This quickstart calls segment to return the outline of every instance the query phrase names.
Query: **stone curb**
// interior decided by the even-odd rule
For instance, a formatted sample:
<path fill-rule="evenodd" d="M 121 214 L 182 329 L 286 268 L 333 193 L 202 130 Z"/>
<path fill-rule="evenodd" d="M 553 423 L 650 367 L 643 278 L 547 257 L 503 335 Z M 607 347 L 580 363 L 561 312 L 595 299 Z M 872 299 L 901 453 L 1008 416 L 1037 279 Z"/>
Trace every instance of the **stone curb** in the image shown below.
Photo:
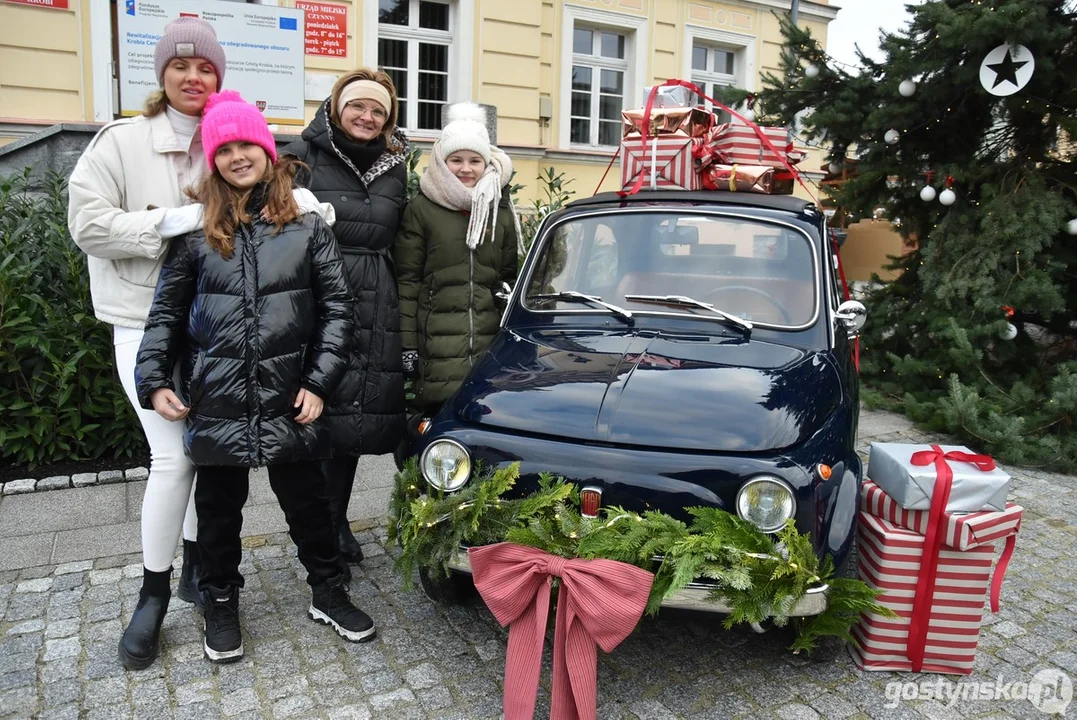
<path fill-rule="evenodd" d="M 11 480 L 2 484 L 2 495 L 14 495 L 53 490 L 87 487 L 128 482 L 144 481 L 148 479 L 148 469 L 144 467 L 135 467 L 124 470 L 108 470 L 95 473 L 78 473 L 71 476 L 55 476 L 38 479 L 30 478 Z"/>

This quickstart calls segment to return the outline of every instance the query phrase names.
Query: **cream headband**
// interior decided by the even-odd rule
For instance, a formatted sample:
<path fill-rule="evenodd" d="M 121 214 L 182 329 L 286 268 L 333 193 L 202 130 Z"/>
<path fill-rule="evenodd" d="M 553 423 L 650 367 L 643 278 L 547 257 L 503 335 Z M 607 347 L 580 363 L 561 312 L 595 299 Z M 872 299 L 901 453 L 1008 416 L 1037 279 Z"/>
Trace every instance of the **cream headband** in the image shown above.
<path fill-rule="evenodd" d="M 335 113 L 339 117 L 343 107 L 353 100 L 366 99 L 373 100 L 381 104 L 387 113 L 392 114 L 393 104 L 390 93 L 380 84 L 370 80 L 360 79 L 345 86 L 336 101 Z"/>

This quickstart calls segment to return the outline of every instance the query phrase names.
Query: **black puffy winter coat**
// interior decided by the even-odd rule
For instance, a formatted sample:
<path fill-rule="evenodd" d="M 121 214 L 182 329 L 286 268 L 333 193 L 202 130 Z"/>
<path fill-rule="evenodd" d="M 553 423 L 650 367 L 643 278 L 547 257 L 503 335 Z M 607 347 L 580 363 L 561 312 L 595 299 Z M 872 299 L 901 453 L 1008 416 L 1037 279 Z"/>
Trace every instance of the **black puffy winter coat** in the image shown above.
<path fill-rule="evenodd" d="M 382 454 L 393 451 L 403 436 L 405 424 L 405 400 L 397 284 L 390 251 L 407 201 L 407 138 L 398 130 L 393 137 L 402 149 L 384 151 L 367 172 L 361 173 L 334 142 L 333 132 L 342 132 L 328 123 L 328 99 L 302 134 L 302 139 L 287 146 L 284 151 L 299 158 L 310 167 L 309 176 L 301 174 L 298 179 L 322 202 L 332 203 L 337 216 L 333 229 L 347 269 L 347 276 L 355 298 L 355 338 L 346 374 L 326 409 L 335 455 Z"/>
<path fill-rule="evenodd" d="M 274 235 L 275 227 L 259 219 L 237 229 L 234 254 L 227 259 L 207 245 L 202 231 L 174 240 L 162 270 L 137 358 L 136 381 L 140 405 L 150 410 L 153 391 L 173 387 L 173 366 L 179 362 L 180 398 L 189 406 L 184 439 L 185 451 L 195 465 L 262 466 L 329 457 L 331 448 L 329 430 L 324 417 L 304 426 L 296 422 L 293 402 L 302 387 L 324 399 L 332 396 L 345 371 L 353 333 L 353 306 L 342 260 L 329 227 L 317 214 L 304 214 Z"/>

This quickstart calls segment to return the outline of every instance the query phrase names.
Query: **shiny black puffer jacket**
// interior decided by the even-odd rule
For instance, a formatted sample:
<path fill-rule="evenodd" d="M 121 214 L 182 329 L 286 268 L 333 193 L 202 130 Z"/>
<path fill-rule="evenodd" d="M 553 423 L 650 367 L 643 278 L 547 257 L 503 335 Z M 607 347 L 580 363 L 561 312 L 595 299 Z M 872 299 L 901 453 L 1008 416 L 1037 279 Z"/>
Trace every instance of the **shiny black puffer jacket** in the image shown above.
<path fill-rule="evenodd" d="M 405 424 L 405 400 L 397 282 L 390 253 L 407 198 L 407 138 L 398 129 L 394 135 L 397 151 L 386 150 L 366 173 L 361 173 L 335 144 L 333 134 L 343 132 L 329 123 L 327 99 L 301 137 L 283 150 L 309 165 L 309 174 L 301 172 L 296 181 L 310 189 L 320 201 L 333 204 L 337 216 L 332 230 L 340 247 L 355 300 L 355 337 L 348 369 L 326 411 L 334 446 L 335 455 L 383 454 L 393 451 L 403 437 Z"/>
<path fill-rule="evenodd" d="M 274 226 L 258 219 L 237 229 L 233 257 L 225 258 L 208 246 L 201 231 L 173 240 L 161 274 L 137 358 L 136 381 L 140 405 L 150 410 L 153 391 L 173 387 L 173 366 L 179 362 L 180 397 L 189 408 L 184 439 L 185 450 L 195 465 L 261 466 L 323 458 L 330 454 L 330 437 L 324 417 L 305 426 L 296 422 L 293 402 L 302 387 L 324 399 L 332 396 L 345 370 L 353 331 L 353 304 L 338 249 L 330 229 L 317 214 L 305 214 L 274 235 Z"/>

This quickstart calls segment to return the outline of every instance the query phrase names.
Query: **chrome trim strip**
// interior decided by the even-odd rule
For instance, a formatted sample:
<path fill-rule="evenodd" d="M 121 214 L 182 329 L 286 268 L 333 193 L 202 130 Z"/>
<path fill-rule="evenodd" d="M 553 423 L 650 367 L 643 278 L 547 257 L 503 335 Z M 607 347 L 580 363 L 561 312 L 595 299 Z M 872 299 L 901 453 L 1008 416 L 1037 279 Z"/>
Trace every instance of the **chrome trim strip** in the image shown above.
<path fill-rule="evenodd" d="M 637 213 L 655 214 L 660 213 L 670 214 L 675 212 L 673 208 L 663 207 L 643 208 L 605 208 L 574 213 L 564 217 L 548 227 L 545 219 L 536 233 L 536 240 L 542 240 L 537 251 L 533 244 L 509 302 L 518 302 L 521 308 L 531 313 L 561 315 L 572 314 L 595 315 L 608 315 L 606 311 L 581 309 L 551 310 L 537 310 L 523 305 L 523 289 L 529 285 L 535 259 L 542 250 L 548 237 L 562 224 L 582 218 Z M 812 249 L 812 267 L 816 293 L 813 316 L 806 323 L 795 326 L 753 322 L 754 327 L 789 332 L 804 330 L 815 325 L 824 309 L 823 302 L 829 302 L 829 298 L 818 298 L 820 282 L 826 283 L 819 265 L 819 250 L 812 238 L 803 228 L 784 220 L 769 217 L 696 207 L 681 209 L 681 214 L 731 218 L 781 226 L 803 235 Z M 633 314 L 641 316 L 660 316 L 699 320 L 705 317 L 697 314 L 644 311 L 633 309 Z M 771 208 L 760 208 L 770 212 Z"/>
<path fill-rule="evenodd" d="M 733 610 L 721 600 L 715 601 L 708 599 L 712 588 L 699 583 L 691 583 L 689 586 L 672 594 L 662 602 L 661 607 L 726 614 Z M 827 592 L 829 588 L 826 584 L 807 590 L 806 594 L 789 613 L 789 617 L 806 617 L 822 614 L 827 608 Z M 471 573 L 471 567 L 466 551 L 459 550 L 449 562 L 449 567 L 458 572 Z"/>

